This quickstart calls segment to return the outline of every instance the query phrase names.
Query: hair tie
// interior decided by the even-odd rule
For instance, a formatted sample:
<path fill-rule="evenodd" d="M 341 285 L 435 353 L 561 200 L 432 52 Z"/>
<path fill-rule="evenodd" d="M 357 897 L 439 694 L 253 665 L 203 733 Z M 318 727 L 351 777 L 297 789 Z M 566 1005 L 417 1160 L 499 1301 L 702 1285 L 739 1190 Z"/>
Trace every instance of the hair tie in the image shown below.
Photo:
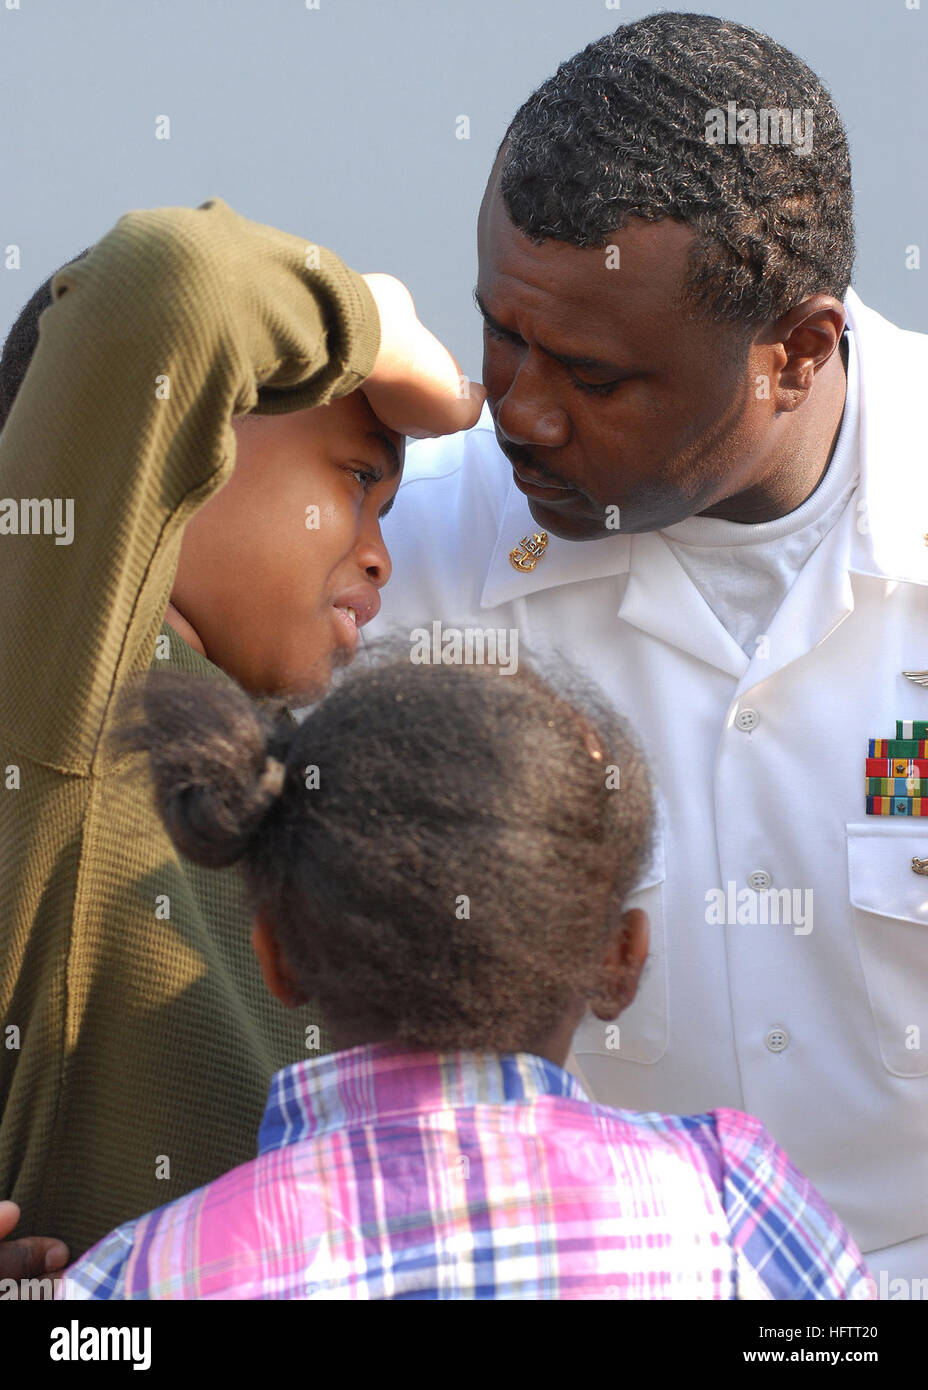
<path fill-rule="evenodd" d="M 588 728 L 585 733 L 584 739 L 586 748 L 589 755 L 595 762 L 601 762 L 603 758 L 603 751 L 592 728 Z"/>
<path fill-rule="evenodd" d="M 265 767 L 258 783 L 259 790 L 272 798 L 280 797 L 283 789 L 286 772 L 285 765 L 276 758 L 268 756 L 265 763 Z"/>

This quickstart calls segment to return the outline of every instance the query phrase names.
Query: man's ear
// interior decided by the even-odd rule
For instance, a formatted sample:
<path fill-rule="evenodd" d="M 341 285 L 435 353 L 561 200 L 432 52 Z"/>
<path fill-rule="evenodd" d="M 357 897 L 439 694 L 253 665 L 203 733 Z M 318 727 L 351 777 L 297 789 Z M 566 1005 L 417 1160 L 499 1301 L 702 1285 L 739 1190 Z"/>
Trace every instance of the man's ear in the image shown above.
<path fill-rule="evenodd" d="M 270 924 L 259 914 L 253 920 L 252 943 L 268 988 L 287 1007 L 296 1007 L 307 1002 L 303 992 L 294 982 Z"/>
<path fill-rule="evenodd" d="M 841 302 L 831 296 L 820 294 L 812 296 L 782 316 L 771 330 L 781 362 L 774 391 L 777 409 L 788 411 L 797 409 L 807 397 L 815 377 L 838 348 L 846 322 L 846 313 Z"/>
<path fill-rule="evenodd" d="M 617 927 L 607 946 L 602 959 L 599 984 L 589 1002 L 590 1010 L 599 1018 L 605 1021 L 614 1019 L 633 1002 L 649 949 L 649 921 L 643 909 L 635 908 L 622 913 L 621 926 Z"/>

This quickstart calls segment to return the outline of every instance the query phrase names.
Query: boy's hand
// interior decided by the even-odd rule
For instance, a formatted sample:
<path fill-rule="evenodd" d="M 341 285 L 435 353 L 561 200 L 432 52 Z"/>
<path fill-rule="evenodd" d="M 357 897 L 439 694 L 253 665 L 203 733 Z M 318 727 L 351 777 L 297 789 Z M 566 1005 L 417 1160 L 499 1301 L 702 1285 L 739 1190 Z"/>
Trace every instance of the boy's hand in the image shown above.
<path fill-rule="evenodd" d="M 39 1237 L 5 1240 L 20 1220 L 20 1208 L 11 1201 L 0 1201 L 0 1278 L 19 1280 L 39 1278 L 53 1271 L 63 1269 L 68 1262 L 68 1249 L 60 1240 Z"/>
<path fill-rule="evenodd" d="M 485 388 L 462 377 L 459 366 L 449 352 L 418 319 L 411 294 L 402 282 L 388 274 L 370 274 L 362 276 L 377 303 L 381 327 L 381 343 L 372 373 L 360 386 L 378 417 L 397 432 L 413 438 L 426 438 L 460 431 L 476 423 L 486 397 Z"/>

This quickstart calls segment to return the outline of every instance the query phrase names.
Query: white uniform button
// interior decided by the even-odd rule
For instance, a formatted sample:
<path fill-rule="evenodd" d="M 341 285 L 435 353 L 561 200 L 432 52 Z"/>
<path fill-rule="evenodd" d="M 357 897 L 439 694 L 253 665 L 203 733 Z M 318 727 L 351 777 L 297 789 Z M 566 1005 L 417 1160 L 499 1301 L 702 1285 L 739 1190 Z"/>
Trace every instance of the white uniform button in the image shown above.
<path fill-rule="evenodd" d="M 759 722 L 760 717 L 756 710 L 749 708 L 744 708 L 739 711 L 734 721 L 737 728 L 743 731 L 750 731 L 756 728 Z"/>
<path fill-rule="evenodd" d="M 782 1052 L 789 1045 L 789 1036 L 785 1029 L 779 1028 L 774 1028 L 767 1032 L 765 1039 L 765 1044 L 770 1051 L 776 1053 Z"/>
<path fill-rule="evenodd" d="M 772 876 L 767 871 L 758 869 L 750 873 L 747 877 L 747 882 L 750 888 L 759 892 L 767 889 L 771 886 L 772 880 Z"/>

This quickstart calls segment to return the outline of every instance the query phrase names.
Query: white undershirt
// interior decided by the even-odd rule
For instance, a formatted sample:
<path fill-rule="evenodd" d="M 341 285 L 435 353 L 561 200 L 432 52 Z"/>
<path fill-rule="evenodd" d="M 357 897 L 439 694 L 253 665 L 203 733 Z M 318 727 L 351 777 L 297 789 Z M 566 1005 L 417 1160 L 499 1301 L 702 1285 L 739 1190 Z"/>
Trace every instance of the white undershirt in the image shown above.
<path fill-rule="evenodd" d="M 848 350 L 846 398 L 839 435 L 827 471 L 817 487 L 801 506 L 781 518 L 758 524 L 745 524 L 695 515 L 660 532 L 710 608 L 750 658 L 755 655 L 757 638 L 765 633 L 796 577 L 824 536 L 836 524 L 859 480 L 859 390 L 857 353 L 853 334 L 847 329 Z"/>

